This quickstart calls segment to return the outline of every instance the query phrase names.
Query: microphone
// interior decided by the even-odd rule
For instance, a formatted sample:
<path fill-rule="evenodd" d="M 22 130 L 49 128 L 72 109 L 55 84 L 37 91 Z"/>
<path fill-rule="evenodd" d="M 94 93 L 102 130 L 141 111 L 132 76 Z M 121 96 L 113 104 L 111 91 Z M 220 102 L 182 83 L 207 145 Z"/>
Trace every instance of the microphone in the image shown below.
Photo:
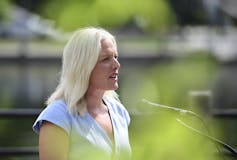
<path fill-rule="evenodd" d="M 173 107 L 169 106 L 156 103 L 151 102 L 145 99 L 142 99 L 142 102 L 146 103 L 154 107 L 155 107 L 171 111 L 177 112 L 181 115 L 186 115 L 184 114 L 189 115 L 190 115 L 195 117 L 202 121 L 204 124 L 204 122 L 201 116 L 200 116 L 196 113 L 192 111 L 179 108 L 175 107 Z"/>
<path fill-rule="evenodd" d="M 176 119 L 177 122 L 188 129 L 202 136 L 207 138 L 213 142 L 215 143 L 213 144 L 218 144 L 222 146 L 232 153 L 233 156 L 236 157 L 237 157 L 237 152 L 234 148 L 227 144 L 222 141 L 219 140 L 213 137 L 210 132 L 209 129 L 206 124 L 202 117 L 196 113 L 192 111 L 179 108 L 175 107 L 173 107 L 161 104 L 151 102 L 145 99 L 142 99 L 142 103 L 143 102 L 152 106 L 155 107 L 163 109 L 170 111 L 173 111 L 179 113 L 181 115 L 188 115 L 193 116 L 197 118 L 201 121 L 208 133 L 209 134 L 204 134 L 204 133 L 188 125 L 181 120 L 177 118 Z M 216 146 L 217 149 L 220 154 L 220 150 L 218 146 Z"/>
<path fill-rule="evenodd" d="M 195 117 L 201 121 L 206 130 L 207 130 L 208 134 L 210 134 L 210 131 L 206 123 L 201 116 L 196 113 L 192 111 L 179 108 L 175 107 L 173 107 L 161 104 L 151 102 L 145 99 L 142 99 L 142 103 L 143 102 L 152 106 L 155 107 L 163 109 L 170 111 L 176 112 L 183 116 L 184 115 L 188 115 L 194 117 Z"/>

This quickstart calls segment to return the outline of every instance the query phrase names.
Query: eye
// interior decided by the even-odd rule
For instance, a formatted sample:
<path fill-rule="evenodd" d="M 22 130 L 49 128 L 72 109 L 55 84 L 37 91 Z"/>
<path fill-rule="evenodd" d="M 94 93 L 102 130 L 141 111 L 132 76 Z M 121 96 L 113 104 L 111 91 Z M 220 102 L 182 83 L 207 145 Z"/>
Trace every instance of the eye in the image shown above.
<path fill-rule="evenodd" d="M 115 55 L 114 58 L 117 59 L 118 59 L 118 55 Z"/>
<path fill-rule="evenodd" d="M 104 61 L 110 60 L 109 59 L 109 57 L 105 57 L 101 60 Z"/>

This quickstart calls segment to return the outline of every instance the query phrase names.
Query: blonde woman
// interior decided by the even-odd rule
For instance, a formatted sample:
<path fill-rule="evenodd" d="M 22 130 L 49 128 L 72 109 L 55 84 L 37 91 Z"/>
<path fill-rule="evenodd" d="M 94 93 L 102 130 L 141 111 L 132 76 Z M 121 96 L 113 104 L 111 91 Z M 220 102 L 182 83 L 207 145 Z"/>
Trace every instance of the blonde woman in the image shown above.
<path fill-rule="evenodd" d="M 47 102 L 47 106 L 39 116 L 33 126 L 33 130 L 39 134 L 39 154 L 40 160 L 66 160 L 71 159 L 75 160 L 94 159 L 128 159 L 130 156 L 130 148 L 128 132 L 128 126 L 130 122 L 130 118 L 128 113 L 124 106 L 119 101 L 117 95 L 114 90 L 118 89 L 118 74 L 120 66 L 115 38 L 111 34 L 105 30 L 100 28 L 84 28 L 76 31 L 66 45 L 64 49 L 62 60 L 62 68 L 60 81 L 56 89 L 49 98 Z"/>

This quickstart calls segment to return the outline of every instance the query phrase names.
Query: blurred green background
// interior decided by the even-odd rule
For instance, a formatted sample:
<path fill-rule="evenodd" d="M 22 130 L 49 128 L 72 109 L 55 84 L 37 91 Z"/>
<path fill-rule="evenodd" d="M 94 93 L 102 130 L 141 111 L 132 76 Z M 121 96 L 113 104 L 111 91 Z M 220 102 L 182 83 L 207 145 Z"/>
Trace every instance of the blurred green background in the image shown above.
<path fill-rule="evenodd" d="M 181 119 L 184 123 L 205 133 L 213 136 L 235 147 L 237 146 L 236 127 L 237 83 L 236 82 L 237 62 L 237 48 L 234 42 L 237 40 L 236 19 L 235 12 L 230 6 L 237 5 L 230 0 L 224 3 L 217 0 L 204 1 L 200 0 L 90 0 L 0 0 L 0 9 L 0 110 L 26 108 L 43 109 L 45 100 L 54 90 L 58 81 L 61 63 L 60 58 L 68 36 L 77 28 L 91 26 L 102 27 L 114 34 L 117 40 L 121 66 L 118 92 L 121 100 L 128 110 L 131 116 L 130 137 L 133 153 L 132 159 L 136 160 L 143 159 L 174 159 L 181 160 L 190 159 L 194 160 L 207 159 L 232 159 L 231 156 L 220 154 L 215 144 L 211 140 L 200 135 L 189 129 L 177 121 L 177 118 Z M 30 129 L 36 118 L 8 118 L 0 117 L 0 147 L 8 147 L 37 146 L 38 136 Z M 191 117 L 152 106 L 142 101 L 144 99 L 156 103 L 194 111 L 202 117 L 211 132 L 195 117 Z M 13 160 L 38 159 L 37 156 L 0 156 L 0 159 Z M 215 111 L 227 111 L 231 108 L 235 116 L 217 116 Z M 220 151 L 225 151 L 221 146 Z"/>

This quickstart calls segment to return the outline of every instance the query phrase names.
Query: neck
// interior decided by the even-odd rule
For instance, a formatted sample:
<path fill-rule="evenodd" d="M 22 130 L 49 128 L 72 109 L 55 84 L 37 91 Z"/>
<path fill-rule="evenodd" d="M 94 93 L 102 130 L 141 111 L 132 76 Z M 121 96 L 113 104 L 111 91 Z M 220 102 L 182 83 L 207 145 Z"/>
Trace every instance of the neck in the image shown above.
<path fill-rule="evenodd" d="M 101 108 L 102 106 L 103 108 L 103 98 L 102 100 L 104 93 L 104 91 L 98 90 L 94 90 L 88 89 L 87 93 L 86 94 L 87 107 L 88 111 L 89 111 Z"/>

